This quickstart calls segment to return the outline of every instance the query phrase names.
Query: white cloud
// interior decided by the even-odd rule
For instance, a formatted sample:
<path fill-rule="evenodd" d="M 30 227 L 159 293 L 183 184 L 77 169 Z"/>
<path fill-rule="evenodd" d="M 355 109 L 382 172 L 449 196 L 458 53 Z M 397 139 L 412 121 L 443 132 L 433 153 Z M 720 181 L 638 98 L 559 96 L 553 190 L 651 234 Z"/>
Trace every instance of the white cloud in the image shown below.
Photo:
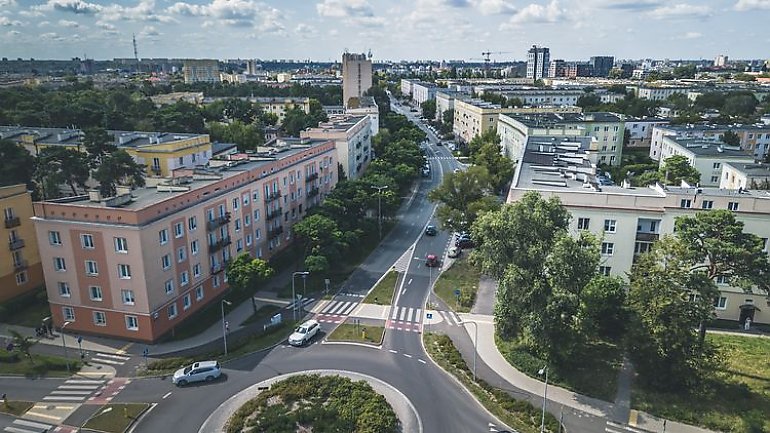
<path fill-rule="evenodd" d="M 650 14 L 653 18 L 662 19 L 691 18 L 705 18 L 712 15 L 712 10 L 709 6 L 701 5 L 694 5 L 683 3 L 679 3 L 666 6 L 659 7 L 651 11 Z"/>
<path fill-rule="evenodd" d="M 139 36 L 144 37 L 155 37 L 160 36 L 163 34 L 157 30 L 154 26 L 146 26 L 139 32 Z"/>
<path fill-rule="evenodd" d="M 106 30 L 117 30 L 116 26 L 110 23 L 102 21 L 97 21 L 96 24 L 99 28 Z"/>
<path fill-rule="evenodd" d="M 16 20 L 12 20 L 5 16 L 0 16 L 0 26 L 6 27 L 15 26 L 21 26 L 24 24 L 20 21 Z"/>
<path fill-rule="evenodd" d="M 31 18 L 41 17 L 45 15 L 44 13 L 37 10 L 21 10 L 23 11 L 18 11 L 19 15 L 26 17 Z"/>
<path fill-rule="evenodd" d="M 761 9 L 770 10 L 770 0 L 738 0 L 736 4 L 734 5 L 734 9 L 738 11 L 744 11 Z"/>
<path fill-rule="evenodd" d="M 374 15 L 371 5 L 365 0 L 325 0 L 315 6 L 319 15 L 326 17 L 333 17 L 337 18 L 344 17 L 369 17 Z"/>
<path fill-rule="evenodd" d="M 40 35 L 41 38 L 45 40 L 56 41 L 62 41 L 66 39 L 54 32 L 50 32 L 48 33 L 44 33 Z"/>
<path fill-rule="evenodd" d="M 99 14 L 100 18 L 107 21 L 132 21 L 155 22 L 164 22 L 162 23 L 176 22 L 173 18 L 167 15 L 160 15 L 156 13 L 155 0 L 141 0 L 134 6 L 123 6 L 115 4 L 104 7 Z"/>
<path fill-rule="evenodd" d="M 83 0 L 48 0 L 47 2 L 41 5 L 33 7 L 34 10 L 45 11 L 57 11 L 88 15 L 89 14 L 94 14 L 104 9 L 101 5 L 93 3 L 89 3 Z"/>
<path fill-rule="evenodd" d="M 702 37 L 703 35 L 702 33 L 698 32 L 688 32 L 683 35 L 684 40 L 685 39 L 697 39 Z"/>
<path fill-rule="evenodd" d="M 511 4 L 503 0 L 481 0 L 477 6 L 479 10 L 483 15 L 506 14 L 513 14 L 517 11 L 515 7 Z"/>
<path fill-rule="evenodd" d="M 0 8 L 8 8 L 14 6 L 16 6 L 16 1 L 14 0 L 0 0 Z"/>
<path fill-rule="evenodd" d="M 13 37 L 13 36 L 17 36 L 21 34 L 21 32 L 16 30 L 11 30 L 7 32 L 6 35 Z"/>
<path fill-rule="evenodd" d="M 166 10 L 168 13 L 186 16 L 206 17 L 217 20 L 221 24 L 238 27 L 253 27 L 261 31 L 278 31 L 284 28 L 280 21 L 284 18 L 281 11 L 263 3 L 252 0 L 214 0 L 210 3 L 201 5 L 179 2 L 175 3 Z M 208 20 L 203 24 L 209 26 L 216 26 L 215 22 Z"/>
<path fill-rule="evenodd" d="M 48 21 L 42 21 L 37 24 L 38 27 L 43 27 L 51 25 L 52 24 Z"/>
<path fill-rule="evenodd" d="M 530 4 L 517 12 L 512 16 L 507 24 L 509 26 L 515 26 L 520 24 L 537 23 L 553 23 L 561 21 L 566 18 L 566 13 L 560 6 L 557 0 L 553 0 L 546 5 L 534 4 Z"/>
<path fill-rule="evenodd" d="M 70 28 L 77 28 L 81 26 L 78 22 L 67 20 L 59 20 L 58 22 L 59 26 Z"/>

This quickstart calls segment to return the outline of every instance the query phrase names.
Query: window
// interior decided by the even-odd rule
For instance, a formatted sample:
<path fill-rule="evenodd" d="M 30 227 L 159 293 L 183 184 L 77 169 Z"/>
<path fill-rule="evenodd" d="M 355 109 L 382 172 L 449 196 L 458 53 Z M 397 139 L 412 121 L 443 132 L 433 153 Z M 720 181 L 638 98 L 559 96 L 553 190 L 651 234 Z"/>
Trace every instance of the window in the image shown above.
<path fill-rule="evenodd" d="M 183 262 L 186 258 L 186 247 L 184 246 L 177 249 L 177 256 L 178 262 Z"/>
<path fill-rule="evenodd" d="M 173 293 L 174 291 L 174 283 L 173 279 L 170 279 L 166 281 L 164 285 L 165 287 L 165 291 L 166 295 L 169 295 Z"/>
<path fill-rule="evenodd" d="M 135 299 L 133 291 L 124 289 L 125 290 L 121 290 L 121 296 L 122 300 L 125 305 L 135 305 Z"/>
<path fill-rule="evenodd" d="M 129 279 L 131 278 L 131 274 L 130 265 L 120 264 L 118 266 L 118 274 L 120 279 Z"/>
<path fill-rule="evenodd" d="M 578 230 L 588 230 L 589 228 L 590 222 L 590 218 L 578 218 L 578 222 L 577 226 Z"/>
<path fill-rule="evenodd" d="M 85 262 L 86 274 L 91 276 L 95 276 L 98 275 L 98 267 L 97 262 L 96 262 L 92 260 L 86 260 Z"/>
<path fill-rule="evenodd" d="M 64 320 L 72 322 L 75 321 L 75 317 L 74 310 L 72 307 L 64 307 L 62 308 L 63 316 Z"/>
<path fill-rule="evenodd" d="M 25 271 L 21 271 L 23 272 L 20 272 L 15 275 L 16 283 L 17 285 L 21 285 L 25 284 L 28 280 L 27 272 Z"/>
<path fill-rule="evenodd" d="M 604 276 L 610 276 L 611 271 L 611 267 L 609 266 L 599 266 L 599 273 Z"/>
<path fill-rule="evenodd" d="M 239 202 L 238 198 L 233 198 L 232 201 L 232 206 L 233 210 L 238 210 L 239 206 Z"/>
<path fill-rule="evenodd" d="M 81 234 L 81 244 L 83 248 L 88 249 L 93 249 L 94 247 L 94 243 L 93 236 L 90 234 Z"/>
<path fill-rule="evenodd" d="M 49 231 L 48 234 L 49 241 L 50 245 L 61 245 L 61 239 L 60 232 L 56 231 Z"/>
<path fill-rule="evenodd" d="M 102 301 L 103 299 L 103 295 L 102 290 L 100 286 L 90 286 L 89 289 L 90 299 L 93 301 Z"/>
<path fill-rule="evenodd" d="M 250 233 L 246 235 L 246 246 L 251 246 L 253 242 L 252 239 L 253 239 L 252 234 L 250 234 Z"/>
<path fill-rule="evenodd" d="M 216 288 L 217 287 L 219 287 L 221 283 L 219 275 L 215 275 L 212 279 L 212 286 Z"/>
<path fill-rule="evenodd" d="M 125 321 L 127 330 L 137 331 L 139 327 L 138 326 L 138 320 L 136 316 L 128 315 L 125 316 Z"/>
<path fill-rule="evenodd" d="M 199 251 L 199 242 L 198 240 L 194 240 L 190 245 L 191 253 L 193 255 L 197 255 Z"/>
<path fill-rule="evenodd" d="M 122 237 L 115 237 L 114 239 L 115 251 L 121 253 L 126 253 L 128 252 L 127 239 Z"/>
<path fill-rule="evenodd" d="M 196 300 L 199 301 L 203 299 L 204 297 L 204 293 L 203 286 L 200 286 L 196 288 Z"/>
<path fill-rule="evenodd" d="M 690 208 L 691 206 L 691 199 L 681 199 L 680 204 L 680 208 Z"/>
<path fill-rule="evenodd" d="M 169 319 L 172 319 L 176 317 L 177 315 L 177 308 L 176 303 L 173 303 L 167 307 L 167 314 Z"/>
<path fill-rule="evenodd" d="M 184 227 L 182 222 L 178 222 L 174 224 L 174 234 L 175 238 L 179 238 L 183 236 L 184 234 Z"/>
<path fill-rule="evenodd" d="M 604 222 L 604 231 L 608 233 L 615 233 L 616 231 L 616 224 L 617 224 L 616 220 L 612 219 L 606 219 Z"/>
<path fill-rule="evenodd" d="M 196 263 L 193 267 L 193 276 L 196 278 L 200 278 L 201 276 L 201 267 L 200 263 Z"/>
<path fill-rule="evenodd" d="M 704 200 L 702 203 L 702 209 L 712 209 L 713 207 L 713 201 L 711 200 Z"/>
<path fill-rule="evenodd" d="M 165 270 L 171 267 L 171 256 L 167 254 L 164 255 L 164 256 L 160 258 L 160 264 L 163 268 Z"/>
<path fill-rule="evenodd" d="M 728 210 L 733 211 L 737 211 L 739 206 L 739 203 L 737 202 L 728 202 Z"/>
<path fill-rule="evenodd" d="M 58 282 L 58 287 L 59 293 L 61 297 L 71 297 L 71 292 L 69 284 L 66 282 Z"/>
<path fill-rule="evenodd" d="M 184 286 L 188 284 L 189 282 L 189 275 L 188 271 L 183 271 L 180 275 L 180 286 Z"/>
<path fill-rule="evenodd" d="M 714 163 L 713 164 L 713 169 L 719 169 L 721 167 L 721 163 L 720 162 L 716 162 Z"/>
<path fill-rule="evenodd" d="M 191 231 L 195 230 L 197 227 L 197 217 L 195 216 L 193 216 L 188 218 L 188 230 Z"/>
<path fill-rule="evenodd" d="M 601 254 L 610 256 L 613 255 L 614 251 L 614 243 L 608 242 L 603 242 L 601 246 Z"/>
<path fill-rule="evenodd" d="M 183 309 L 186 310 L 190 308 L 191 304 L 191 296 L 190 294 L 186 294 L 183 298 Z"/>
<path fill-rule="evenodd" d="M 243 249 L 243 243 L 242 239 L 237 239 L 236 244 L 236 250 L 239 254 Z"/>
<path fill-rule="evenodd" d="M 718 182 L 719 178 L 719 176 L 711 176 L 711 182 L 713 183 Z"/>
<path fill-rule="evenodd" d="M 255 210 L 253 214 L 254 214 L 254 222 L 256 222 L 260 220 L 260 212 L 258 208 L 257 210 Z"/>
<path fill-rule="evenodd" d="M 241 221 L 240 219 L 236 219 L 235 222 L 235 231 L 238 232 L 241 230 Z"/>
<path fill-rule="evenodd" d="M 159 231 L 159 243 L 162 245 L 166 244 L 168 241 L 168 233 L 167 229 L 164 229 Z"/>
<path fill-rule="evenodd" d="M 715 298 L 714 303 L 714 308 L 722 310 L 726 309 L 727 299 L 726 297 L 722 296 Z"/>
<path fill-rule="evenodd" d="M 103 312 L 99 311 L 95 311 L 94 310 L 93 315 L 94 324 L 98 326 L 106 326 L 106 314 Z"/>
<path fill-rule="evenodd" d="M 249 203 L 249 194 L 247 193 L 242 195 L 242 199 L 243 205 L 248 205 Z"/>
<path fill-rule="evenodd" d="M 720 275 L 716 277 L 716 283 L 721 285 L 725 285 L 729 284 L 729 277 L 725 275 Z"/>

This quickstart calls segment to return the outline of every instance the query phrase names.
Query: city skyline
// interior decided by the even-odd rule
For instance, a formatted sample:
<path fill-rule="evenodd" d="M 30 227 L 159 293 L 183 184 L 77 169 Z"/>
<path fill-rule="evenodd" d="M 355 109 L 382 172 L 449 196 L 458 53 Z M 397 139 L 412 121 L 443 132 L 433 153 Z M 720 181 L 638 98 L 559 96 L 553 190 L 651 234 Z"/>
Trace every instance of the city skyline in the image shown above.
<path fill-rule="evenodd" d="M 278 1 L 234 0 L 177 1 L 159 0 L 104 1 L 98 0 L 0 0 L 0 42 L 3 58 L 65 59 L 85 56 L 98 59 L 133 57 L 132 34 L 136 34 L 140 58 L 164 57 L 340 60 L 341 51 L 365 52 L 371 49 L 375 60 L 452 59 L 481 60 L 481 51 L 503 52 L 492 57 L 496 61 L 525 61 L 527 49 L 534 44 L 550 47 L 553 59 L 578 60 L 597 55 L 611 55 L 617 58 L 637 58 L 712 59 L 723 53 L 734 59 L 760 59 L 770 38 L 761 32 L 765 10 L 770 12 L 770 0 L 716 0 L 672 3 L 653 0 L 525 0 L 395 0 L 390 2 L 359 0 Z"/>

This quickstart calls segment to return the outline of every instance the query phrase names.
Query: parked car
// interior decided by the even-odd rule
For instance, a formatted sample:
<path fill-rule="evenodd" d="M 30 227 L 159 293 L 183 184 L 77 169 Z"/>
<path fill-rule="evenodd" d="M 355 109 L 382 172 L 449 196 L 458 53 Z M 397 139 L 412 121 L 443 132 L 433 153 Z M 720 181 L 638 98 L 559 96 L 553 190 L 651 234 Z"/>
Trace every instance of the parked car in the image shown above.
<path fill-rule="evenodd" d="M 474 242 L 469 238 L 460 238 L 455 241 L 455 247 L 462 249 L 471 248 L 475 246 Z"/>
<path fill-rule="evenodd" d="M 303 323 L 295 329 L 294 333 L 291 334 L 288 339 L 289 344 L 295 346 L 301 346 L 306 344 L 311 341 L 314 336 L 319 332 L 320 328 L 319 323 L 315 320 L 311 319 Z"/>
<path fill-rule="evenodd" d="M 425 234 L 429 236 L 434 236 L 437 234 L 437 230 L 435 226 L 431 225 L 429 225 L 426 227 Z"/>
<path fill-rule="evenodd" d="M 435 144 L 438 146 L 443 146 L 443 143 L 440 141 L 439 141 Z"/>
<path fill-rule="evenodd" d="M 428 168 L 423 168 L 421 173 L 423 177 L 430 177 L 430 169 Z"/>
<path fill-rule="evenodd" d="M 427 255 L 425 265 L 429 267 L 437 267 L 440 265 L 440 261 L 436 255 L 429 254 L 431 255 Z"/>
<path fill-rule="evenodd" d="M 448 257 L 451 258 L 458 258 L 462 253 L 462 249 L 459 248 L 455 246 L 449 248 L 448 253 Z"/>
<path fill-rule="evenodd" d="M 221 373 L 221 367 L 217 361 L 201 361 L 182 368 L 176 371 L 172 378 L 172 383 L 178 386 L 184 386 L 189 383 L 206 381 L 204 382 L 210 382 L 220 377 Z"/>

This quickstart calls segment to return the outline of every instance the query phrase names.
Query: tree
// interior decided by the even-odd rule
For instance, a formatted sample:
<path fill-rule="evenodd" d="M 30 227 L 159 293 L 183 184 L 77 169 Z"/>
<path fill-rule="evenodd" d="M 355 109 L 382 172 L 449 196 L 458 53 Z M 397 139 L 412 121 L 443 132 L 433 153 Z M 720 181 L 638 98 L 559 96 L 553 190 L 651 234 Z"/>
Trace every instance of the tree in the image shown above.
<path fill-rule="evenodd" d="M 32 168 L 34 165 L 34 158 L 22 145 L 6 139 L 0 139 L 0 185 L 5 186 L 20 184 L 31 186 L 32 174 Z"/>
<path fill-rule="evenodd" d="M 32 337 L 24 336 L 17 331 L 9 328 L 8 332 L 11 334 L 12 340 L 15 350 L 27 357 L 30 361 L 30 363 L 34 364 L 34 360 L 31 352 L 31 348 L 36 344 L 37 344 L 39 340 L 36 340 Z"/>
<path fill-rule="evenodd" d="M 257 291 L 258 285 L 273 276 L 274 271 L 265 260 L 253 258 L 247 253 L 243 253 L 228 263 L 226 271 L 229 285 L 233 290 L 252 293 Z"/>
<path fill-rule="evenodd" d="M 90 157 L 91 167 L 96 168 L 100 165 L 104 157 L 118 149 L 114 142 L 114 137 L 108 133 L 104 128 L 89 128 L 84 130 L 83 144 Z"/>
<path fill-rule="evenodd" d="M 55 192 L 60 184 L 67 184 L 70 188 L 73 196 L 78 194 L 77 187 L 84 189 L 90 174 L 88 169 L 89 159 L 87 155 L 74 149 L 70 149 L 56 146 L 49 146 L 42 149 L 39 154 L 37 160 L 37 171 L 36 178 L 43 180 L 43 183 L 52 182 L 46 185 L 45 191 L 49 194 L 45 194 L 45 198 L 55 198 L 57 194 Z"/>
<path fill-rule="evenodd" d="M 428 100 L 421 103 L 421 108 L 423 117 L 430 119 L 434 119 L 436 116 L 436 103 L 435 99 L 431 99 L 433 100 Z"/>
<path fill-rule="evenodd" d="M 733 146 L 740 146 L 740 136 L 732 130 L 727 130 L 720 138 L 722 142 L 728 145 Z"/>
<path fill-rule="evenodd" d="M 293 230 L 305 247 L 306 267 L 315 271 L 322 271 L 327 269 L 318 269 L 319 266 L 323 264 L 323 261 L 319 261 L 318 257 L 322 257 L 326 259 L 326 264 L 335 259 L 341 256 L 351 241 L 354 241 L 357 236 L 353 233 L 340 230 L 336 222 L 329 217 L 319 214 L 315 214 L 305 218 L 301 221 L 294 225 Z"/>
<path fill-rule="evenodd" d="M 503 192 L 504 188 L 511 180 L 514 174 L 514 167 L 511 160 L 500 152 L 499 137 L 494 135 L 495 141 L 484 145 L 476 152 L 472 156 L 473 163 L 479 166 L 486 168 L 490 175 L 490 182 L 495 192 L 499 193 Z"/>
<path fill-rule="evenodd" d="M 700 174 L 695 168 L 691 166 L 688 159 L 682 155 L 674 155 L 665 159 L 659 170 L 659 174 L 662 180 L 668 185 L 677 185 L 683 180 L 689 184 L 694 185 L 700 181 Z"/>
<path fill-rule="evenodd" d="M 594 108 L 601 104 L 601 97 L 593 92 L 591 93 L 585 93 L 578 98 L 576 105 L 580 107 L 585 111 L 589 111 Z"/>
<path fill-rule="evenodd" d="M 490 195 L 492 187 L 488 171 L 483 167 L 474 166 L 467 170 L 454 173 L 448 173 L 444 177 L 441 185 L 429 193 L 428 198 L 433 201 L 440 203 L 437 212 L 437 217 L 442 227 L 459 232 L 468 230 L 479 216 L 485 212 L 496 209 L 499 205 L 496 199 Z"/>
<path fill-rule="evenodd" d="M 116 185 L 144 186 L 145 182 L 144 175 L 144 166 L 137 164 L 129 154 L 122 150 L 118 150 L 104 157 L 100 165 L 93 173 L 93 178 L 100 183 L 100 193 L 107 198 L 116 194 Z"/>

